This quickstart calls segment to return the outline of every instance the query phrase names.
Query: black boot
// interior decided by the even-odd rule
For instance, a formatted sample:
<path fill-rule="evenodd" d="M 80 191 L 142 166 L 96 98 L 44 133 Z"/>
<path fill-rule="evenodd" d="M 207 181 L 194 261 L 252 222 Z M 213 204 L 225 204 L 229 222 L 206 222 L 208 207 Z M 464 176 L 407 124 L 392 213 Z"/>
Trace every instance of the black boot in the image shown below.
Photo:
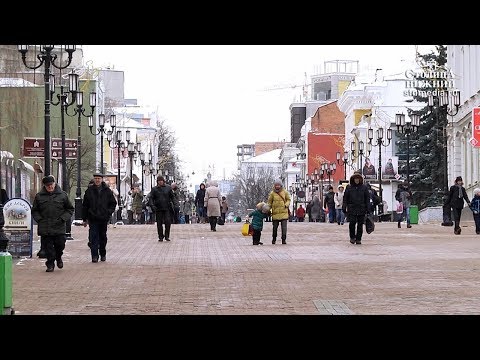
<path fill-rule="evenodd" d="M 46 251 L 46 246 L 45 241 L 43 236 L 41 236 L 40 239 L 40 249 L 37 254 L 38 257 L 41 258 L 47 258 Z"/>

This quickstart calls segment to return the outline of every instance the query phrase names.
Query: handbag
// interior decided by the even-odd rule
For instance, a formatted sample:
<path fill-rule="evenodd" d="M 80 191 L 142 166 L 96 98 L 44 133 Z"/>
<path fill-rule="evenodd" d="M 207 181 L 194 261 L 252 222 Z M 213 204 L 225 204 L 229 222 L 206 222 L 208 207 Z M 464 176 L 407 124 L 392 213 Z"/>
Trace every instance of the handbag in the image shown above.
<path fill-rule="evenodd" d="M 247 236 L 251 235 L 249 234 L 250 228 L 251 227 L 249 221 L 248 223 L 248 219 L 242 226 L 241 232 L 243 236 Z"/>
<path fill-rule="evenodd" d="M 373 232 L 375 228 L 375 226 L 373 214 L 366 214 L 365 224 L 366 228 L 367 235 Z"/>
<path fill-rule="evenodd" d="M 286 201 L 285 198 L 278 193 L 276 193 L 284 202 L 286 205 Z M 289 207 L 287 208 L 288 212 L 288 216 L 290 217 L 291 216 L 291 212 Z"/>
<path fill-rule="evenodd" d="M 403 204 L 402 202 L 398 202 L 396 212 L 400 214 L 401 213 L 403 213 L 404 207 L 403 209 Z"/>

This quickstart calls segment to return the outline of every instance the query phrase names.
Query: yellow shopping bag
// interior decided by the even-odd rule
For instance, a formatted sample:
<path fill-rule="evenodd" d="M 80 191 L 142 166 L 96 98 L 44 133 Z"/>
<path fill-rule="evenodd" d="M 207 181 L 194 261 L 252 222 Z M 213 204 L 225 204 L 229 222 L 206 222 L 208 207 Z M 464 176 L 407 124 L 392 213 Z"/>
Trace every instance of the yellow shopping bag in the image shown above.
<path fill-rule="evenodd" d="M 247 222 L 242 225 L 242 229 L 241 231 L 243 236 L 249 236 L 249 230 L 250 224 Z"/>

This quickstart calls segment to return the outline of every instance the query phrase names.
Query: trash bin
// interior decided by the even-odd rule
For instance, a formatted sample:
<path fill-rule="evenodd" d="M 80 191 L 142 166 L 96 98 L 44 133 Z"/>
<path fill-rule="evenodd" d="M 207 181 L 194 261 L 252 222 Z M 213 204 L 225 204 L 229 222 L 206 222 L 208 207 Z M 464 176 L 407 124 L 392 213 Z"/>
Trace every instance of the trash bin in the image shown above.
<path fill-rule="evenodd" d="M 418 212 L 418 206 L 414 205 L 412 205 L 409 207 L 410 211 L 410 223 L 413 224 L 418 224 L 419 215 Z"/>

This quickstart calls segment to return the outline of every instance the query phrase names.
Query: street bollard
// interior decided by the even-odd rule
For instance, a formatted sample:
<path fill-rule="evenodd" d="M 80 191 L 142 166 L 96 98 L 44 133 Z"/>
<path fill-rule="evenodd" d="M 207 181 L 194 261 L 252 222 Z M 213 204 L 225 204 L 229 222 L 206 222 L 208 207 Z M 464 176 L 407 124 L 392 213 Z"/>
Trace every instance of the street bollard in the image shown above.
<path fill-rule="evenodd" d="M 0 311 L 1 311 L 0 315 L 14 315 L 14 310 L 12 306 L 12 258 L 11 254 L 7 251 L 0 251 Z"/>

